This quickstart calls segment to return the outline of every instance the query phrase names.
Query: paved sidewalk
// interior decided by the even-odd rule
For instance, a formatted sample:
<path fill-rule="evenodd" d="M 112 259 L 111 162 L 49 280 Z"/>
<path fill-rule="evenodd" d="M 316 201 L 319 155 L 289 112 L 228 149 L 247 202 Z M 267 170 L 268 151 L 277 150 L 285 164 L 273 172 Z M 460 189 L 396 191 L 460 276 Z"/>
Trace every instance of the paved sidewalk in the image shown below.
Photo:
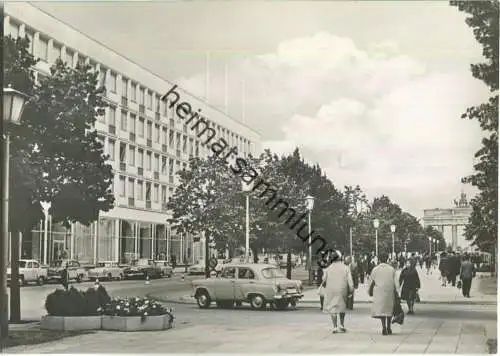
<path fill-rule="evenodd" d="M 311 321 L 282 325 L 271 324 L 253 325 L 180 325 L 170 330 L 154 332 L 111 332 L 99 331 L 94 334 L 78 336 L 40 345 L 22 346 L 6 349 L 7 353 L 145 353 L 253 353 L 303 353 L 307 354 L 330 353 L 436 353 L 487 354 L 487 340 L 496 329 L 492 322 L 487 323 L 453 320 L 447 321 L 416 317 L 408 318 L 403 326 L 393 326 L 394 335 L 388 336 L 381 336 L 379 321 L 363 315 L 348 315 L 346 319 L 347 334 L 332 334 L 327 316 L 319 314 L 311 316 Z"/>

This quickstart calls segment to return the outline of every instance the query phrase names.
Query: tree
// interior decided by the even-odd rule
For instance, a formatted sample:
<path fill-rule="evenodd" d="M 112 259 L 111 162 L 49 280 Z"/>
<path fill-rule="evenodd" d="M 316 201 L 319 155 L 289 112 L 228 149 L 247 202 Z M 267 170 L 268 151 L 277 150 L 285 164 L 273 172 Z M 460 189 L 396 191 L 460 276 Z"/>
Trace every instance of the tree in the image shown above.
<path fill-rule="evenodd" d="M 12 264 L 11 317 L 14 321 L 20 319 L 19 288 L 17 281 L 18 239 L 19 231 L 29 236 L 32 227 L 42 216 L 40 201 L 50 201 L 52 205 L 50 212 L 54 222 L 60 222 L 67 226 L 72 222 L 78 222 L 87 225 L 96 220 L 100 211 L 107 211 L 113 208 L 114 200 L 112 189 L 113 169 L 106 161 L 108 157 L 103 154 L 103 147 L 99 140 L 94 126 L 97 116 L 104 115 L 105 102 L 102 96 L 104 88 L 98 86 L 97 73 L 91 69 L 91 65 L 78 65 L 75 69 L 67 67 L 60 59 L 50 68 L 51 75 L 35 84 L 30 69 L 37 62 L 28 51 L 29 39 L 3 38 L 4 52 L 4 77 L 13 87 L 30 95 L 30 99 L 26 105 L 19 125 L 9 127 L 12 145 L 10 184 L 10 201 L 9 222 L 12 235 L 11 254 Z"/>
<path fill-rule="evenodd" d="M 485 103 L 469 108 L 461 117 L 473 120 L 478 120 L 480 125 L 486 136 L 482 141 L 482 146 L 475 155 L 478 162 L 474 166 L 475 173 L 463 179 L 463 183 L 468 183 L 478 188 L 479 192 L 471 201 L 472 213 L 465 231 L 466 238 L 473 241 L 477 246 L 484 250 L 492 249 L 497 245 L 498 209 L 498 95 L 499 75 L 498 71 L 499 61 L 499 45 L 498 41 L 499 25 L 499 3 L 495 0 L 488 1 L 451 1 L 451 5 L 457 7 L 459 11 L 469 14 L 465 21 L 468 26 L 472 28 L 475 38 L 482 45 L 485 62 L 470 65 L 473 77 L 482 81 L 489 87 L 491 92 L 495 94 Z"/>

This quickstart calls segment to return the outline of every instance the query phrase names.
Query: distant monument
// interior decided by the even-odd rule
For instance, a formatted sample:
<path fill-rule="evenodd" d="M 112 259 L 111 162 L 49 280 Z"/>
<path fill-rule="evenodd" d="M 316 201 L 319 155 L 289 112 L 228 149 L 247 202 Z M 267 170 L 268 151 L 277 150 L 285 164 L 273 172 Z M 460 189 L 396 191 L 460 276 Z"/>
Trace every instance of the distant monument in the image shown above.
<path fill-rule="evenodd" d="M 431 209 L 425 209 L 423 219 L 424 227 L 430 226 L 435 227 L 444 235 L 444 230 L 445 226 L 451 226 L 452 232 L 452 238 L 451 245 L 453 250 L 458 249 L 458 226 L 463 226 L 467 225 L 470 216 L 472 212 L 472 208 L 467 200 L 466 194 L 462 191 L 459 200 L 455 199 L 454 202 L 455 207 L 450 209 L 443 209 L 439 208 Z"/>

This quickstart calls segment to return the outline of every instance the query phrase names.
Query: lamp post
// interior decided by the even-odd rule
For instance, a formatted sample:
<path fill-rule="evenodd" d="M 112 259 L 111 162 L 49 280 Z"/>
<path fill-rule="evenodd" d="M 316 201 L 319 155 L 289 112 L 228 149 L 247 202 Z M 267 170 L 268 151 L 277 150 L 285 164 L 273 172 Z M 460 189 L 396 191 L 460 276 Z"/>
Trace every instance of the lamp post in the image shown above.
<path fill-rule="evenodd" d="M 429 253 L 432 254 L 432 239 L 429 235 L 428 239 L 429 241 Z"/>
<path fill-rule="evenodd" d="M 242 181 L 242 190 L 245 194 L 246 204 L 246 214 L 245 233 L 246 231 L 245 240 L 245 263 L 249 263 L 249 252 L 250 246 L 249 248 L 250 239 L 249 218 L 249 202 L 250 192 L 252 187 L 248 184 L 247 183 Z"/>
<path fill-rule="evenodd" d="M 28 96 L 21 92 L 14 89 L 9 84 L 8 88 L 3 88 L 3 120 L 5 125 L 3 135 L 4 142 L 3 149 L 3 180 L 2 191 L 3 195 L 2 208 L 2 231 L 0 247 L 0 284 L 1 288 L 0 305 L 0 343 L 6 338 L 8 333 L 8 299 L 6 273 L 6 268 L 8 257 L 9 221 L 9 180 L 10 138 L 8 132 L 8 123 L 19 124 L 25 104 L 27 100 Z M 19 255 L 18 236 L 13 236 L 11 247 L 11 278 L 11 293 L 14 292 L 12 298 L 11 309 L 14 308 L 20 311 L 19 284 L 18 276 L 19 274 L 19 264 L 18 266 Z"/>
<path fill-rule="evenodd" d="M 48 229 L 49 211 L 51 207 L 51 202 L 42 202 L 39 204 L 41 204 L 44 214 L 44 229 L 43 246 L 44 244 L 43 253 L 43 264 L 48 264 Z"/>
<path fill-rule="evenodd" d="M 392 255 L 395 256 L 395 237 L 396 225 L 391 225 L 390 227 L 392 235 Z"/>
<path fill-rule="evenodd" d="M 374 219 L 373 221 L 373 225 L 375 229 L 375 255 L 378 262 L 378 235 L 379 221 L 378 219 Z"/>
<path fill-rule="evenodd" d="M 311 195 L 307 195 L 305 203 L 306 203 L 306 208 L 308 211 L 308 245 L 309 243 L 308 252 L 308 257 L 309 273 L 309 277 L 308 279 L 309 285 L 312 285 L 312 281 L 313 277 L 312 272 L 312 253 L 311 232 L 311 215 L 314 204 L 314 199 Z"/>

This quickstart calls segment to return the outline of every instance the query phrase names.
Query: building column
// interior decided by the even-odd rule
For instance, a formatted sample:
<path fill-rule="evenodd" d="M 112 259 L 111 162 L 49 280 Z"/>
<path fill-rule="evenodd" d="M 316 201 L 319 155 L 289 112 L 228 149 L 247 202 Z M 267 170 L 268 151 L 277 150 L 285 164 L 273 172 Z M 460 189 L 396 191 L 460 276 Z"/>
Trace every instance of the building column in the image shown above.
<path fill-rule="evenodd" d="M 139 251 L 139 234 L 140 230 L 139 223 L 135 222 L 134 223 L 134 244 L 135 242 L 134 251 L 134 259 L 136 259 L 140 258 Z"/>
<path fill-rule="evenodd" d="M 93 256 L 93 263 L 96 264 L 97 264 L 98 260 L 98 244 L 99 224 L 99 216 L 97 220 L 97 221 L 91 224 L 94 226 L 93 233 L 93 243 L 94 247 Z"/>
<path fill-rule="evenodd" d="M 457 247 L 458 243 L 458 226 L 456 225 L 452 225 L 452 248 L 454 251 Z"/>
<path fill-rule="evenodd" d="M 156 224 L 151 224 L 152 226 L 152 230 L 151 237 L 152 235 L 151 248 L 151 257 L 154 261 L 156 259 L 155 256 L 155 249 L 154 249 L 156 241 Z"/>
<path fill-rule="evenodd" d="M 75 259 L 75 224 L 77 223 L 71 223 L 70 228 L 70 259 Z"/>
<path fill-rule="evenodd" d="M 170 225 L 166 225 L 166 260 L 170 262 L 170 263 L 172 262 L 171 259 L 170 246 L 170 242 L 171 234 Z"/>
<path fill-rule="evenodd" d="M 118 264 L 120 261 L 120 238 L 121 234 L 120 229 L 120 219 L 114 219 L 114 225 L 115 225 L 114 230 L 114 234 L 115 250 L 114 259 Z"/>

